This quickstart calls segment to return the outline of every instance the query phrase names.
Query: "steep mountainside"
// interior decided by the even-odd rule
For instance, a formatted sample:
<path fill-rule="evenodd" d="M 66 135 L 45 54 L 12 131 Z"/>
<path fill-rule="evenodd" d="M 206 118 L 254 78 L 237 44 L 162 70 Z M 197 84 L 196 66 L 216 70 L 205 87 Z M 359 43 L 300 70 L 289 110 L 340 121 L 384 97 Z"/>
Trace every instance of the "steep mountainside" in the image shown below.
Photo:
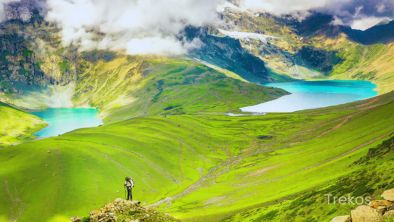
<path fill-rule="evenodd" d="M 202 46 L 189 52 L 189 57 L 198 60 L 190 63 L 199 66 L 197 62 L 207 65 L 223 73 L 232 73 L 232 77 L 259 83 L 290 80 L 288 76 L 299 79 L 324 78 L 363 79 L 375 82 L 380 93 L 390 92 L 393 82 L 393 60 L 392 43 L 365 45 L 352 41 L 353 37 L 344 27 L 331 25 L 332 17 L 322 14 L 313 14 L 301 23 L 290 17 L 276 17 L 269 14 L 255 14 L 230 10 L 226 10 L 223 15 L 224 23 L 223 27 L 196 28 L 188 27 L 183 34 L 188 39 L 199 38 Z M 80 52 L 75 48 L 62 46 L 59 35 L 59 30 L 52 24 L 45 22 L 39 13 L 33 13 L 30 21 L 11 20 L 0 25 L 0 50 L 3 63 L 1 67 L 0 96 L 1 100 L 21 107 L 34 108 L 85 105 L 99 106 L 106 110 L 113 106 L 126 106 L 137 96 L 131 92 L 136 86 L 125 86 L 126 84 L 99 89 L 103 79 L 91 73 L 97 72 L 102 74 L 114 73 L 111 80 L 120 75 L 124 79 L 132 74 L 134 80 L 126 80 L 139 84 L 138 76 L 149 76 L 150 70 L 158 70 L 150 61 L 164 59 L 150 57 L 126 56 L 119 52 L 98 51 Z M 89 91 L 101 92 L 116 87 L 107 97 L 98 102 Z M 389 30 L 390 23 L 366 30 L 363 35 L 383 29 Z M 167 63 L 183 63 L 184 58 L 173 58 Z M 116 65 L 128 63 L 127 67 L 114 69 Z M 382 31 L 385 36 L 390 36 L 389 31 Z M 83 98 L 82 87 L 88 96 Z M 122 97 L 128 99 L 119 103 Z M 109 103 L 114 100 L 116 104 Z"/>
<path fill-rule="evenodd" d="M 288 78 L 269 72 L 265 66 L 265 62 L 252 54 L 246 49 L 242 47 L 239 40 L 233 38 L 220 36 L 209 34 L 207 30 L 205 29 L 188 28 L 185 32 L 188 39 L 197 38 L 201 40 L 202 46 L 189 52 L 189 56 L 228 70 L 238 74 L 244 79 L 251 82 L 262 83 L 284 80 L 288 79 Z"/>
<path fill-rule="evenodd" d="M 390 43 L 394 41 L 394 21 L 392 21 L 386 24 L 383 24 L 372 27 L 364 31 L 356 30 L 350 29 L 352 28 L 344 27 L 342 28 L 343 32 L 347 34 L 349 38 L 357 42 L 364 44 Z"/>
<path fill-rule="evenodd" d="M 11 20 L 0 24 L 0 58 L 2 62 L 0 70 L 0 96 L 1 100 L 23 107 L 30 108 L 35 108 L 51 106 L 59 106 L 65 104 L 53 104 L 53 98 L 58 94 L 65 93 L 68 91 L 63 88 L 74 81 L 76 77 L 78 63 L 76 59 L 77 55 L 72 48 L 62 48 L 60 38 L 57 34 L 58 30 L 57 28 L 43 21 L 42 17 L 36 13 L 29 22 L 25 22 L 18 20 Z"/>
<path fill-rule="evenodd" d="M 389 92 L 393 90 L 394 71 L 393 67 L 394 55 L 394 43 L 370 45 L 366 46 L 348 41 L 343 35 L 335 39 L 330 39 L 326 40 L 321 36 L 314 39 L 315 44 L 317 47 L 330 48 L 337 51 L 337 55 L 342 58 L 342 62 L 334 66 L 334 67 L 329 77 L 335 79 L 360 79 L 372 81 L 378 85 L 377 89 L 379 93 Z"/>
<path fill-rule="evenodd" d="M 394 62 L 392 48 L 394 36 L 391 26 L 393 22 L 373 27 L 365 31 L 356 30 L 343 26 L 332 25 L 333 17 L 329 15 L 314 13 L 301 22 L 290 16 L 278 17 L 262 13 L 257 15 L 247 12 L 228 9 L 224 15 L 228 25 L 222 28 L 243 32 L 244 36 L 249 34 L 249 38 L 241 38 L 242 45 L 252 53 L 261 58 L 272 71 L 300 79 L 310 79 L 333 78 L 370 80 L 377 84 L 379 93 L 391 92 L 393 86 Z M 259 34 L 263 40 L 250 37 L 251 33 Z"/>
<path fill-rule="evenodd" d="M 96 51 L 80 52 L 71 47 L 63 47 L 56 27 L 49 23 L 45 22 L 39 14 L 33 14 L 33 18 L 28 22 L 13 20 L 1 24 L 0 31 L 1 54 L 4 61 L 1 68 L 0 95 L 1 100 L 25 108 L 65 107 L 89 105 L 99 107 L 104 117 L 117 110 L 113 115 L 119 120 L 141 115 L 152 114 L 188 113 L 205 111 L 214 112 L 223 112 L 235 110 L 241 106 L 254 104 L 283 95 L 285 91 L 259 88 L 251 84 L 227 78 L 222 73 L 227 74 L 228 70 L 236 72 L 231 77 L 257 82 L 269 82 L 282 77 L 267 73 L 263 62 L 242 48 L 237 40 L 206 35 L 200 35 L 201 39 L 211 43 L 212 47 L 202 48 L 192 53 L 193 57 L 211 62 L 221 68 L 218 72 L 190 59 L 181 57 L 169 58 L 150 56 L 127 56 L 120 52 Z M 240 94 L 249 94 L 248 100 L 238 100 Z M 197 100 L 202 100 L 197 107 L 192 104 Z M 189 91 L 189 97 L 184 96 L 186 87 Z M 230 95 L 234 100 L 225 100 Z M 155 98 L 149 101 L 144 98 Z M 211 57 L 207 50 L 212 51 Z"/>

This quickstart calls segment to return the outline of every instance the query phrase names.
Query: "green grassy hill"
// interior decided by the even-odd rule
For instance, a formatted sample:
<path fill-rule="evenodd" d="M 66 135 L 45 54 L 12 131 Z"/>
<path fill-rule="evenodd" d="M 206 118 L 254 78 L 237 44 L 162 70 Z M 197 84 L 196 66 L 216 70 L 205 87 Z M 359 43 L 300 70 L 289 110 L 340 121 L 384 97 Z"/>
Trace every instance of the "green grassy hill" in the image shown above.
<path fill-rule="evenodd" d="M 224 74 L 188 59 L 155 57 L 124 57 L 117 58 L 108 62 L 100 61 L 93 64 L 89 63 L 83 74 L 82 73 L 77 81 L 76 92 L 74 96 L 74 103 L 78 105 L 89 104 L 100 109 L 105 121 L 111 122 L 128 119 L 135 116 L 181 114 L 238 112 L 239 107 L 260 103 L 286 94 L 284 90 L 263 87 L 228 77 Z"/>
<path fill-rule="evenodd" d="M 369 150 L 368 154 L 353 162 L 349 161 L 347 166 L 355 169 L 355 171 L 312 190 L 304 192 L 289 198 L 279 204 L 272 204 L 269 206 L 259 207 L 239 213 L 228 218 L 224 221 L 309 221 L 313 222 L 328 221 L 338 215 L 346 215 L 352 209 L 357 206 L 356 201 L 340 204 L 329 204 L 327 195 L 330 195 L 330 201 L 333 203 L 333 198 L 346 197 L 355 197 L 360 204 L 361 200 L 360 197 L 375 199 L 381 199 L 380 195 L 385 189 L 393 187 L 393 177 L 394 169 L 392 165 L 394 158 L 394 134 L 391 134 L 391 138 L 383 142 L 379 145 Z"/>
<path fill-rule="evenodd" d="M 45 123 L 35 116 L 14 108 L 6 104 L 0 102 L 0 117 L 1 121 L 0 126 L 0 147 L 5 145 L 9 145 L 19 143 L 25 140 L 33 137 L 33 133 L 37 131 L 41 128 L 45 126 Z"/>
<path fill-rule="evenodd" d="M 141 117 L 91 129 L 82 129 L 58 137 L 26 143 L 13 147 L 7 147 L 0 150 L 0 207 L 0 218 L 22 221 L 64 221 L 73 215 L 85 215 L 90 211 L 117 197 L 123 197 L 122 180 L 127 175 L 132 175 L 136 182 L 135 192 L 136 198 L 148 204 L 156 204 L 160 209 L 181 219 L 192 220 L 216 221 L 236 213 L 315 188 L 355 171 L 358 167 L 350 168 L 349 164 L 366 154 L 367 150 L 389 137 L 393 131 L 393 93 L 373 99 L 338 107 L 288 114 L 272 114 L 264 116 L 229 117 L 221 115 L 180 115 Z"/>
<path fill-rule="evenodd" d="M 276 201 L 325 184 L 341 176 L 346 175 L 357 169 L 348 165 L 366 153 L 369 148 L 392 136 L 393 130 L 392 123 L 394 116 L 392 112 L 393 106 L 393 94 L 381 98 L 362 102 L 355 106 L 345 106 L 293 114 L 271 115 L 253 120 L 247 119 L 253 124 L 247 127 L 253 130 L 265 128 L 253 136 L 260 138 L 268 138 L 265 136 L 273 136 L 273 138 L 256 142 L 221 166 L 217 166 L 212 173 L 213 177 L 204 178 L 197 186 L 191 188 L 192 192 L 188 192 L 176 197 L 169 209 L 174 215 L 199 221 L 208 220 L 216 221 L 228 214 L 251 207 L 268 204 L 272 201 Z M 196 209 L 204 210 L 205 217 L 197 213 Z M 261 126 L 254 125 L 261 121 L 267 121 Z M 269 123 L 273 124 L 270 128 Z M 215 197 L 210 196 L 214 193 Z"/>
<path fill-rule="evenodd" d="M 359 79 L 368 80 L 376 83 L 378 87 L 378 91 L 380 94 L 390 92 L 393 88 L 394 68 L 393 70 L 394 52 L 394 44 L 392 43 L 386 44 L 362 45 L 348 40 L 345 36 L 342 35 L 336 38 L 328 39 L 323 36 L 318 36 L 313 40 L 314 44 L 317 48 L 330 50 L 336 52 L 338 57 L 343 60 L 339 63 L 334 65 L 329 77 L 333 79 Z"/>

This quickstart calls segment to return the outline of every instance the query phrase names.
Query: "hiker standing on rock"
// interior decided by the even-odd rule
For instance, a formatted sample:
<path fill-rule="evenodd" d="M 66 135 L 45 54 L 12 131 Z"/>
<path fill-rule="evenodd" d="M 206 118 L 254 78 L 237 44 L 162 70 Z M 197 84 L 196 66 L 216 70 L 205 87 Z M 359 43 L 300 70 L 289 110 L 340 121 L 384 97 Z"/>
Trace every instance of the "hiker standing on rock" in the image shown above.
<path fill-rule="evenodd" d="M 132 200 L 132 188 L 134 187 L 134 183 L 131 177 L 127 177 L 125 178 L 125 182 L 124 184 L 125 188 L 127 191 L 127 200 Z"/>

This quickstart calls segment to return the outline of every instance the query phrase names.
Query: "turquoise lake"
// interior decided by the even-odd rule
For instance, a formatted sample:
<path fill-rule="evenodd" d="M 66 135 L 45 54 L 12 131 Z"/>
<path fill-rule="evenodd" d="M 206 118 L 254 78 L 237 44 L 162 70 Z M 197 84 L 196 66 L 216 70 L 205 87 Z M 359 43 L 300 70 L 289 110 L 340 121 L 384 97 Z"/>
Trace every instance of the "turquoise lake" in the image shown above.
<path fill-rule="evenodd" d="M 102 120 L 98 117 L 98 110 L 94 108 L 50 108 L 45 110 L 31 113 L 41 118 L 48 123 L 48 126 L 35 134 L 38 138 L 45 138 L 59 135 L 81 128 L 94 127 L 98 126 L 102 124 Z"/>
<path fill-rule="evenodd" d="M 376 85 L 367 81 L 328 80 L 326 81 L 298 81 L 290 82 L 265 84 L 265 86 L 281 88 L 291 93 L 291 94 L 279 98 L 275 100 L 252 106 L 241 108 L 243 112 L 263 113 L 270 112 L 289 112 L 324 107 L 346 103 L 369 98 L 376 96 L 377 92 L 375 91 Z M 35 134 L 38 138 L 45 138 L 60 135 L 80 128 L 95 127 L 101 125 L 102 121 L 98 115 L 98 110 L 94 108 L 50 108 L 45 110 L 32 113 L 41 118 L 48 123 L 48 126 Z"/>
<path fill-rule="evenodd" d="M 365 99 L 373 97 L 377 95 L 377 92 L 375 91 L 376 85 L 368 81 L 338 80 L 326 80 L 322 81 L 299 81 L 279 83 L 272 83 L 266 84 L 263 86 L 277 87 L 286 90 L 292 94 L 287 95 L 271 101 L 256 105 L 242 108 L 240 109 L 244 112 L 264 113 L 267 112 L 292 112 L 301 110 L 318 108 L 342 104 Z"/>

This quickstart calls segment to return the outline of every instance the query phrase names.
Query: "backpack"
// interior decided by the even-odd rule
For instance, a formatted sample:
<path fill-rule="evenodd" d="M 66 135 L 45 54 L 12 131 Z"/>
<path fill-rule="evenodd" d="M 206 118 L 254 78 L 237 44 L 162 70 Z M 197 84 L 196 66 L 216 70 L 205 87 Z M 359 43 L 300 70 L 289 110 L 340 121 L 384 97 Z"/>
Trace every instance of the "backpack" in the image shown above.
<path fill-rule="evenodd" d="M 130 177 L 129 180 L 126 181 L 125 184 L 126 187 L 131 189 L 132 188 L 134 187 L 134 183 L 132 179 Z"/>

